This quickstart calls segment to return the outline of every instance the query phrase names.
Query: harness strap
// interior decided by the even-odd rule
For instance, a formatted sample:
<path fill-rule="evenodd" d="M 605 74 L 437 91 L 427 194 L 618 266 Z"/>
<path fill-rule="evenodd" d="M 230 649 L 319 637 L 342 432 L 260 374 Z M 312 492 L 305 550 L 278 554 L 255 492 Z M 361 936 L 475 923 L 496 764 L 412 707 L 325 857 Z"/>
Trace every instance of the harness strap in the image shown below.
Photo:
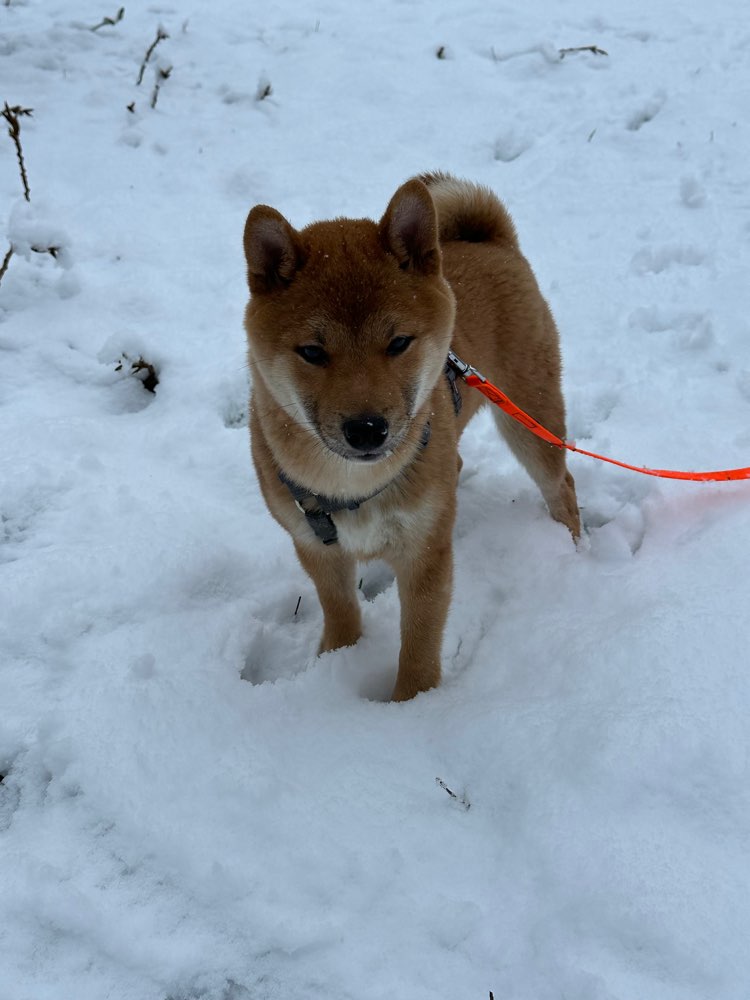
<path fill-rule="evenodd" d="M 448 359 L 445 366 L 445 375 L 449 384 L 455 413 L 458 417 L 462 407 L 462 399 L 457 383 L 459 374 Z"/>
<path fill-rule="evenodd" d="M 310 526 L 316 535 L 324 544 L 329 545 L 337 542 L 337 531 L 330 514 L 346 509 L 355 510 L 370 497 L 344 502 L 315 493 L 289 479 L 283 471 L 279 470 L 278 475 L 281 482 L 288 488 L 297 507 L 305 516 Z"/>

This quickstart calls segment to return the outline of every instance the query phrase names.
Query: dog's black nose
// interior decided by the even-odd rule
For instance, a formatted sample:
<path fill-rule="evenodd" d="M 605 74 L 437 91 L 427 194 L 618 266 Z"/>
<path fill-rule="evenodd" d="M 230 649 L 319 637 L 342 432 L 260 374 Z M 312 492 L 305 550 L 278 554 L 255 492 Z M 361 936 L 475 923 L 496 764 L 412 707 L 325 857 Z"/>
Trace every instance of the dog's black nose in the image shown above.
<path fill-rule="evenodd" d="M 342 425 L 342 430 L 345 438 L 349 445 L 358 450 L 364 452 L 377 449 L 384 443 L 388 435 L 388 422 L 383 416 L 366 414 L 359 417 L 346 420 Z"/>

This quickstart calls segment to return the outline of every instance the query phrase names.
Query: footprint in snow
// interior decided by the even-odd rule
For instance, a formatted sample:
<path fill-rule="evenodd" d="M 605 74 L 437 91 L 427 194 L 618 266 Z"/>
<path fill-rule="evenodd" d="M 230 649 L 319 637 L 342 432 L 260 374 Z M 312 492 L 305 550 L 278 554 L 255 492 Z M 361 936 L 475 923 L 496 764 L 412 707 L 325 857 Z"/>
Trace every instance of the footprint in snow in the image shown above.
<path fill-rule="evenodd" d="M 654 119 L 661 110 L 666 101 L 666 94 L 662 91 L 658 91 L 647 101 L 642 104 L 639 109 L 632 113 L 626 123 L 626 128 L 630 131 L 638 131 L 646 124 Z"/>
<path fill-rule="evenodd" d="M 686 267 L 698 266 L 704 263 L 706 259 L 705 254 L 695 247 L 689 246 L 671 245 L 673 246 L 649 247 L 638 251 L 631 260 L 631 266 L 635 273 L 640 275 L 659 274 L 666 270 L 674 265 Z"/>
<path fill-rule="evenodd" d="M 584 530 L 588 538 L 587 547 L 595 560 L 611 563 L 627 561 L 637 554 L 641 547 L 645 538 L 646 526 L 644 515 L 641 507 L 634 503 L 628 501 L 611 518 L 593 507 L 583 511 Z"/>
<path fill-rule="evenodd" d="M 288 630 L 262 624 L 257 630 L 248 647 L 240 673 L 242 679 L 254 685 L 259 685 L 283 678 L 290 679 L 304 671 L 308 661 L 308 656 L 302 654 L 300 647 L 300 639 Z M 302 636 L 303 645 L 307 645 L 307 640 Z"/>
<path fill-rule="evenodd" d="M 713 324 L 709 315 L 702 312 L 680 312 L 663 309 L 657 306 L 638 308 L 631 315 L 629 320 L 631 327 L 639 327 L 649 333 L 657 333 L 672 332 L 677 346 L 683 349 L 694 350 L 702 350 L 711 346 L 714 342 Z"/>
<path fill-rule="evenodd" d="M 681 202 L 687 207 L 693 209 L 699 208 L 705 204 L 706 198 L 706 193 L 704 187 L 697 178 L 690 176 L 686 176 L 681 179 L 679 189 Z"/>
<path fill-rule="evenodd" d="M 248 409 L 247 400 L 243 397 L 242 399 L 236 398 L 227 399 L 222 406 L 222 417 L 224 425 L 227 429 L 246 429 L 248 425 Z"/>
<path fill-rule="evenodd" d="M 511 162 L 517 159 L 532 146 L 532 139 L 525 135 L 519 133 L 514 129 L 509 129 L 496 138 L 494 145 L 494 149 L 493 156 L 496 161 L 507 162 Z"/>

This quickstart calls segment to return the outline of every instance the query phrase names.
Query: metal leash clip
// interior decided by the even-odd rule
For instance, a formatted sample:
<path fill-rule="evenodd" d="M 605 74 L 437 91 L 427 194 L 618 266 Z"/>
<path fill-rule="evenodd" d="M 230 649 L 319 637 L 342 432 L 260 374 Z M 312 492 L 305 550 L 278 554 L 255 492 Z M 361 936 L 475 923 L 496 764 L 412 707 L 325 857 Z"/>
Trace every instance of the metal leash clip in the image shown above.
<path fill-rule="evenodd" d="M 472 375 L 482 382 L 487 382 L 486 378 L 473 367 L 461 359 L 450 349 L 447 356 L 447 362 L 457 373 L 461 378 L 465 379 L 469 376 Z"/>

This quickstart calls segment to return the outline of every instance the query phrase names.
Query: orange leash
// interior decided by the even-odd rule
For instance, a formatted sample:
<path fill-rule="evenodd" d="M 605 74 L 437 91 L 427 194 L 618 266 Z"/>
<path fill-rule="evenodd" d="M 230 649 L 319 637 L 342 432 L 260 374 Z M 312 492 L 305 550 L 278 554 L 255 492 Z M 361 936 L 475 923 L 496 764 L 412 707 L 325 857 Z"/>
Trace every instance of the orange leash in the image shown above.
<path fill-rule="evenodd" d="M 512 402 L 509 397 L 472 367 L 449 351 L 448 356 L 448 364 L 463 378 L 467 385 L 477 389 L 502 410 L 537 436 L 554 446 L 561 448 L 643 474 L 663 478 L 694 481 L 729 481 L 750 479 L 750 467 L 707 472 L 690 472 L 640 467 L 576 447 L 574 442 L 564 440 L 548 430 L 532 417 Z"/>

